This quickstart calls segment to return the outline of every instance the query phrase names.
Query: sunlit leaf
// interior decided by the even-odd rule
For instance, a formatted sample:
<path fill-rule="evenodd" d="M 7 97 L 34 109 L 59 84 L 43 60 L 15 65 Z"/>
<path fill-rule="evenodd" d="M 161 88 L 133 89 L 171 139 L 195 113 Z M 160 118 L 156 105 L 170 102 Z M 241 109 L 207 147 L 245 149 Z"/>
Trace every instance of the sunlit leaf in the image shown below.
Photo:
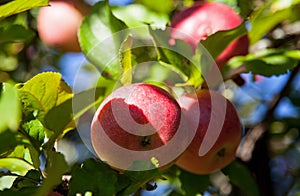
<path fill-rule="evenodd" d="M 119 58 L 118 58 L 120 46 L 125 39 L 128 33 L 127 29 L 126 31 L 127 26 L 113 15 L 107 2 L 98 2 L 92 7 L 92 11 L 90 15 L 85 18 L 80 28 L 79 33 L 79 41 L 82 49 L 84 53 L 90 62 L 97 66 L 101 72 L 103 76 L 109 77 L 118 78 L 121 72 L 121 68 L 119 62 Z"/>
<path fill-rule="evenodd" d="M 133 4 L 122 7 L 118 6 L 112 7 L 112 11 L 116 17 L 123 21 L 132 30 L 140 37 L 145 38 L 149 38 L 149 33 L 147 25 L 148 24 L 151 26 L 158 28 L 164 28 L 167 24 L 169 22 L 169 18 L 168 14 L 156 12 L 152 10 L 149 9 L 143 5 L 139 4 Z"/>
<path fill-rule="evenodd" d="M 33 119 L 33 120 L 26 122 L 25 121 L 22 125 L 23 130 L 27 133 L 27 135 L 30 137 L 39 145 L 40 145 L 44 142 L 45 136 L 44 126 L 42 124 L 38 119 Z"/>
<path fill-rule="evenodd" d="M 33 8 L 43 6 L 47 6 L 49 1 L 50 0 L 25 0 L 27 1 L 19 0 L 13 0 L 15 1 L 11 1 L 5 4 L 0 6 L 0 20 L 11 15 L 19 13 Z"/>
<path fill-rule="evenodd" d="M 157 0 L 151 0 L 153 1 L 145 0 L 136 0 L 138 4 L 139 3 L 140 3 L 144 5 L 148 8 L 154 10 L 155 12 L 164 13 L 170 13 L 174 8 L 174 1 L 172 0 L 163 0 L 165 1 Z"/>
<path fill-rule="evenodd" d="M 21 175 L 25 175 L 29 169 L 34 169 L 34 167 L 25 161 L 21 159 L 15 158 L 0 158 L 0 168 L 9 170 L 11 173 L 15 173 Z"/>
<path fill-rule="evenodd" d="M 73 96 L 73 95 L 69 87 L 61 80 L 61 76 L 59 73 L 51 72 L 45 72 L 35 76 L 29 80 L 25 83 L 21 85 L 19 90 L 22 103 L 25 111 L 32 112 L 36 115 L 41 122 L 43 122 L 45 116 L 49 111 L 51 109 Z"/>
<path fill-rule="evenodd" d="M 132 43 L 132 39 L 133 38 L 129 37 L 123 42 L 120 52 L 120 63 L 123 70 L 122 73 L 123 73 L 121 78 L 120 80 L 123 85 L 131 84 L 132 80 L 132 55 L 131 51 Z"/>
<path fill-rule="evenodd" d="M 13 55 L 5 54 L 5 53 L 0 51 L 0 70 L 3 71 L 11 71 L 15 70 L 18 66 L 18 61 L 17 56 Z"/>
<path fill-rule="evenodd" d="M 1 83 L 0 86 L 0 120 L 0 133 L 8 129 L 15 131 L 18 129 L 20 121 L 21 115 L 21 111 L 20 102 L 18 98 L 18 93 L 16 88 L 10 84 L 6 83 Z"/>

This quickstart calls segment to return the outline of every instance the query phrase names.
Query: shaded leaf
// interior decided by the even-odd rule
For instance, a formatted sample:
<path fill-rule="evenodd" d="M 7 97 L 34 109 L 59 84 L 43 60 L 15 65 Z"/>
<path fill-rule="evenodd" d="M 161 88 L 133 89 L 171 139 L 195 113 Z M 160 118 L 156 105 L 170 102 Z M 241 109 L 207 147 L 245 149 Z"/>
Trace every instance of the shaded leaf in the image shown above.
<path fill-rule="evenodd" d="M 17 132 L 12 132 L 8 130 L 7 131 L 1 132 L 0 133 L 0 156 L 6 155 L 12 153 L 16 146 L 20 145 L 25 144 L 22 140 L 22 139 Z M 7 142 L 8 141 L 10 142 Z"/>
<path fill-rule="evenodd" d="M 18 129 L 21 117 L 21 111 L 20 102 L 18 97 L 18 93 L 16 88 L 10 84 L 6 83 L 3 83 L 0 87 L 0 93 L 1 91 L 0 98 L 0 133 L 8 129 L 15 131 Z"/>
<path fill-rule="evenodd" d="M 43 195 L 47 195 L 48 191 L 49 193 L 54 187 L 62 182 L 62 175 L 66 173 L 69 169 L 69 167 L 63 155 L 57 152 L 52 151 L 48 151 L 47 154 L 47 158 L 46 173 L 46 177 L 43 181 L 43 182 L 41 186 L 37 192 L 36 196 Z"/>
<path fill-rule="evenodd" d="M 209 176 L 207 175 L 199 175 L 193 174 L 189 172 L 182 170 L 179 176 L 179 178 L 181 183 L 181 187 L 185 193 L 185 195 L 192 195 L 203 194 L 207 189 L 210 184 Z"/>
<path fill-rule="evenodd" d="M 0 44 L 10 42 L 24 42 L 32 39 L 35 35 L 35 34 L 32 30 L 28 29 L 23 26 L 18 24 L 13 24 L 15 25 L 12 25 L 7 28 L 0 28 Z"/>
<path fill-rule="evenodd" d="M 166 29 L 165 31 L 158 29 L 154 31 L 150 26 L 149 29 L 150 33 L 154 40 L 156 49 L 158 53 L 158 59 L 162 65 L 167 67 L 181 76 L 182 80 L 184 80 L 187 84 L 192 85 L 196 87 L 200 85 L 202 82 L 201 74 L 200 65 L 197 65 L 199 61 L 198 62 L 193 60 L 193 55 L 192 48 L 188 44 L 181 40 L 176 40 L 176 44 L 171 46 L 169 43 L 170 37 L 170 29 Z"/>
<path fill-rule="evenodd" d="M 120 47 L 122 43 L 126 38 L 128 31 L 126 30 L 127 26 L 113 15 L 107 2 L 97 2 L 92 8 L 91 14 L 85 18 L 79 30 L 79 41 L 82 49 L 88 60 L 98 67 L 103 74 L 102 75 L 107 77 L 118 78 L 121 72 L 121 69 L 118 56 Z"/>
<path fill-rule="evenodd" d="M 245 56 L 235 57 L 231 60 L 229 61 L 228 66 L 232 68 L 235 68 L 243 64 L 244 64 L 246 69 L 245 72 L 251 72 L 254 74 L 258 74 L 262 75 L 267 76 L 279 75 L 284 74 L 296 67 L 299 61 L 299 51 L 297 50 L 293 50 L 271 49 L 267 49 L 254 54 L 249 54 Z"/>
<path fill-rule="evenodd" d="M 230 30 L 223 31 L 219 31 L 214 34 L 210 35 L 207 39 L 201 41 L 199 44 L 201 44 L 207 49 L 211 56 L 215 59 L 223 52 L 230 43 L 242 36 L 248 33 L 243 22 L 242 24 L 235 28 Z"/>
<path fill-rule="evenodd" d="M 2 191 L 0 191 L 1 196 L 25 196 L 34 195 L 36 193 L 37 189 L 36 187 L 34 188 L 24 188 L 20 190 L 18 190 L 6 189 Z"/>
<path fill-rule="evenodd" d="M 41 173 L 37 170 L 29 170 L 26 174 L 25 176 L 20 176 L 14 181 L 12 186 L 11 189 L 17 191 L 24 188 L 37 187 L 40 183 L 42 179 L 42 177 Z"/>
<path fill-rule="evenodd" d="M 69 195 L 75 195 L 79 193 L 83 194 L 87 192 L 92 192 L 93 195 L 100 195 L 107 196 L 114 195 L 117 191 L 117 186 L 119 186 L 117 173 L 104 163 L 100 161 L 97 161 L 93 159 L 88 159 L 78 167 L 74 168 L 71 173 L 72 177 L 69 183 L 70 189 Z M 83 179 L 94 179 L 92 180 L 81 180 Z M 119 190 L 122 187 L 118 187 Z"/>
<path fill-rule="evenodd" d="M 250 0 L 246 1 L 242 0 L 237 0 L 237 4 L 240 9 L 239 15 L 240 14 L 243 18 L 247 18 L 250 15 L 253 10 L 254 6 L 254 0 Z"/>
<path fill-rule="evenodd" d="M 124 175 L 126 175 L 131 181 L 130 185 L 125 189 L 118 194 L 123 195 L 127 195 L 131 194 L 135 192 L 139 189 L 145 187 L 149 181 L 155 180 L 155 178 L 159 177 L 161 174 L 158 169 L 151 169 L 155 166 L 150 162 L 146 161 L 135 161 L 130 168 L 127 169 L 129 170 L 125 170 Z M 139 171 L 137 170 L 142 169 L 144 170 Z"/>
<path fill-rule="evenodd" d="M 253 177 L 249 171 L 245 166 L 241 164 L 236 161 L 234 161 L 228 166 L 221 170 L 225 173 L 224 174 L 228 176 L 231 182 L 241 189 L 244 193 L 246 195 L 253 196 L 257 196 L 259 195 L 259 191 L 256 183 L 253 178 Z"/>
<path fill-rule="evenodd" d="M 250 19 L 251 29 L 249 33 L 250 45 L 254 44 L 259 40 L 273 28 L 282 21 L 292 19 L 296 13 L 297 15 L 299 11 L 299 10 L 297 6 L 294 5 L 298 2 L 296 2 L 285 8 L 281 9 L 276 8 L 272 5 L 272 1 L 267 2 L 269 3 L 264 4 L 251 14 Z"/>

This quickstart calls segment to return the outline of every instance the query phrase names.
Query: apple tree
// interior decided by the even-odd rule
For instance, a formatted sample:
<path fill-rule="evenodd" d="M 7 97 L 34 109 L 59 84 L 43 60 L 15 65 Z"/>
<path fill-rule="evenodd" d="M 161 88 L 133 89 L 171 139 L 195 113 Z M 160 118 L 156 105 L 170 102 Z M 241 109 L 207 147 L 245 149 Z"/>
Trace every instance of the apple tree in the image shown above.
<path fill-rule="evenodd" d="M 206 0 L 49 0 L 0 0 L 0 195 L 56 195 L 188 195 L 298 195 L 300 191 L 300 122 L 300 0 L 294 0 Z"/>

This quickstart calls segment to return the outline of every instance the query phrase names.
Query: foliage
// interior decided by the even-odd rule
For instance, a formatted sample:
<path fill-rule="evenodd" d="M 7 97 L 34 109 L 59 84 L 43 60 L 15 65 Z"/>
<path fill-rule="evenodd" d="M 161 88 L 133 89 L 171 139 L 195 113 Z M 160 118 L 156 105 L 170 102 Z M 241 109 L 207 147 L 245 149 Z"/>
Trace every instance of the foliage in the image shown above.
<path fill-rule="evenodd" d="M 154 83 L 176 94 L 189 87 L 200 88 L 204 81 L 201 75 L 201 55 L 209 52 L 214 59 L 234 40 L 245 34 L 249 36 L 252 49 L 248 55 L 235 57 L 230 60 L 222 71 L 226 89 L 218 89 L 224 92 L 232 92 L 234 96 L 228 96 L 236 105 L 240 115 L 244 119 L 246 135 L 259 125 L 263 126 L 268 135 L 269 150 L 265 157 L 270 158 L 275 170 L 283 166 L 291 182 L 287 185 L 278 186 L 278 190 L 299 192 L 299 177 L 300 166 L 292 152 L 299 152 L 299 133 L 300 103 L 299 84 L 291 80 L 299 76 L 300 44 L 299 33 L 288 32 L 278 38 L 275 33 L 287 31 L 287 26 L 300 21 L 300 0 L 253 1 L 221 0 L 240 12 L 246 22 L 232 30 L 218 32 L 199 44 L 199 50 L 195 54 L 185 42 L 177 40 L 174 46 L 169 46 L 170 33 L 167 27 L 174 12 L 194 1 L 150 1 L 140 0 L 124 7 L 110 6 L 107 1 L 100 1 L 93 4 L 91 13 L 86 16 L 78 32 L 80 45 L 87 60 L 79 72 L 101 73 L 91 86 L 78 92 L 77 89 L 64 81 L 58 61 L 64 54 L 58 50 L 44 45 L 39 39 L 35 24 L 38 7 L 48 5 L 49 1 L 0 1 L 0 158 L 0 195 L 46 195 L 53 190 L 65 195 L 87 194 L 100 195 L 126 195 L 154 190 L 158 186 L 168 187 L 164 195 L 193 195 L 207 193 L 222 193 L 222 184 L 216 184 L 211 175 L 194 175 L 174 166 L 163 172 L 156 170 L 134 172 L 130 171 L 119 172 L 93 156 L 84 160 L 67 161 L 68 153 L 60 152 L 58 146 L 64 142 L 83 133 L 79 131 L 80 127 L 107 95 L 118 86 L 138 82 Z M 245 158 L 241 154 L 238 159 L 219 172 L 226 178 L 233 192 L 243 195 L 259 195 L 262 191 L 255 172 Z M 253 75 L 253 84 L 256 77 L 265 78 L 286 75 L 290 76 L 286 87 L 269 102 L 261 97 L 257 98 L 249 92 L 239 92 L 235 76 L 243 74 Z M 278 118 L 273 114 L 283 97 L 287 99 L 296 112 L 292 117 Z M 266 102 L 268 112 L 253 123 L 248 120 L 257 106 Z M 70 176 L 67 191 L 63 187 L 65 176 Z M 268 47 L 259 47 L 261 43 L 269 42 Z M 285 175 L 270 173 L 279 179 Z M 242 97 L 248 102 L 235 100 Z M 49 72 L 49 67 L 45 70 L 45 65 L 52 65 Z M 274 179 L 274 187 L 279 183 Z M 200 50 L 203 45 L 206 49 Z"/>

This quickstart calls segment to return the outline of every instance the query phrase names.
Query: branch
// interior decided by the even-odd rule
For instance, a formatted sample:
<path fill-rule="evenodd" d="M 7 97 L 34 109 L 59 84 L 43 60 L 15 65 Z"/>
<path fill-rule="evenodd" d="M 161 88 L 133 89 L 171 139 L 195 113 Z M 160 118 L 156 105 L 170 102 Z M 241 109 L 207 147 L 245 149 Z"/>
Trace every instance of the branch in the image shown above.
<path fill-rule="evenodd" d="M 273 97 L 273 99 L 269 102 L 268 107 L 268 109 L 264 117 L 261 122 L 249 130 L 248 131 L 244 138 L 244 142 L 242 142 L 239 148 L 237 155 L 240 158 L 244 161 L 247 161 L 251 159 L 253 150 L 255 146 L 255 144 L 262 136 L 266 131 L 269 124 L 272 120 L 274 118 L 273 114 L 279 103 L 281 99 L 285 96 L 287 96 L 290 90 L 291 86 L 291 84 L 296 76 L 300 70 L 300 61 L 297 66 L 292 72 L 288 80 L 285 85 L 279 93 Z"/>

